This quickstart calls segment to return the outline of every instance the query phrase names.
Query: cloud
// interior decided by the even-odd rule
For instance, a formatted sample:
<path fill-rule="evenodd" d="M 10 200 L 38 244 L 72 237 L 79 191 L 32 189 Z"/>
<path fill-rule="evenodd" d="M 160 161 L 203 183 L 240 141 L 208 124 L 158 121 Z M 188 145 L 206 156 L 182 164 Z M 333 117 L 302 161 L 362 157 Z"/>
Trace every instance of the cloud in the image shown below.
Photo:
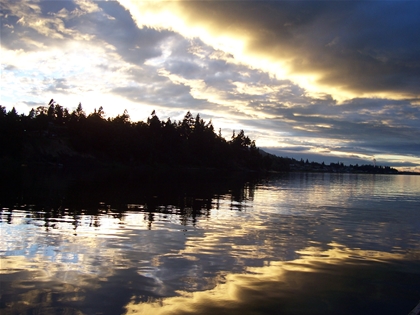
<path fill-rule="evenodd" d="M 364 2 L 322 1 L 303 2 L 299 1 L 272 1 L 263 3 L 255 1 L 208 2 L 196 1 L 163 3 L 120 1 L 129 10 L 139 25 L 151 25 L 158 28 L 175 30 L 186 36 L 200 36 L 209 44 L 229 49 L 227 38 L 232 39 L 231 51 L 238 59 L 249 60 L 256 65 L 263 59 L 284 68 L 288 76 L 307 88 L 317 90 L 321 87 L 337 97 L 362 95 L 373 96 L 418 97 L 418 89 L 420 76 L 418 57 L 420 53 L 418 28 L 420 23 L 417 18 L 420 12 L 420 4 L 416 2 L 386 2 L 368 1 Z"/>

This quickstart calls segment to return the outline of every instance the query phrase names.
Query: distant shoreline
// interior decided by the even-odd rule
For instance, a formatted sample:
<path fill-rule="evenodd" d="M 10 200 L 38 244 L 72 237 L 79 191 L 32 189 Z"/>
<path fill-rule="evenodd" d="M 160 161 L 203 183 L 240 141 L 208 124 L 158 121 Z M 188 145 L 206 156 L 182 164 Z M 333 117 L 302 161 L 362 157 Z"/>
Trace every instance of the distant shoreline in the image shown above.
<path fill-rule="evenodd" d="M 223 168 L 200 166 L 154 164 L 132 165 L 120 163 L 119 161 L 101 161 L 95 158 L 84 158 L 73 160 L 69 163 L 57 163 L 36 161 L 22 164 L 18 161 L 14 161 L 7 159 L 0 159 L 0 171 L 3 173 L 12 173 L 18 170 L 25 170 L 23 169 L 33 170 L 37 169 L 42 170 L 58 170 L 79 172 L 82 173 L 87 171 L 124 172 L 128 171 L 141 172 L 205 172 L 209 172 L 229 174 L 285 174 L 289 173 L 316 174 L 343 174 L 398 175 L 420 175 L 418 172 L 399 171 L 385 172 L 378 168 L 377 172 L 346 170 L 334 170 L 329 168 L 323 169 L 292 169 L 282 171 L 270 170 L 257 170 L 242 168 Z"/>

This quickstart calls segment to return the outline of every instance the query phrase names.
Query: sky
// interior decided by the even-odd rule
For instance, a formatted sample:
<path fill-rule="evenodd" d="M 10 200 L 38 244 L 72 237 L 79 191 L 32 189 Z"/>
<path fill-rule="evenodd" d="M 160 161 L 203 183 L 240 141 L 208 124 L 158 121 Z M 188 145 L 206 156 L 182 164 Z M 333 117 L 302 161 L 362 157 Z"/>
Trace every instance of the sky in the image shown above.
<path fill-rule="evenodd" d="M 420 1 L 242 1 L 153 1 L 121 0 L 117 1 L 61 0 L 49 1 L 1 0 L 1 87 L 0 104 L 10 111 L 14 106 L 19 113 L 28 114 L 31 108 L 46 106 L 51 98 L 71 111 L 80 103 L 88 114 L 102 105 L 107 117 L 114 117 L 127 109 L 132 121 L 146 121 L 154 109 L 161 120 L 181 120 L 187 111 L 212 121 L 216 130 L 221 128 L 223 136 L 230 140 L 233 130 L 243 130 L 262 149 L 281 156 L 327 163 L 372 164 L 392 166 L 400 170 L 420 171 L 420 12 Z"/>

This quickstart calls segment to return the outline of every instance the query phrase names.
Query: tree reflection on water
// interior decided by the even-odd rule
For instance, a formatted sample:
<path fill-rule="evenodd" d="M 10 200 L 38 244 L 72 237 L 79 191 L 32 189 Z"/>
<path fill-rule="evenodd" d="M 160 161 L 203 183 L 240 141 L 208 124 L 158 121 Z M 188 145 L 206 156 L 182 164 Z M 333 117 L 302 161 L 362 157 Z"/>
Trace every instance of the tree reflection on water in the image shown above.
<path fill-rule="evenodd" d="M 27 210 L 31 211 L 35 219 L 45 219 L 45 228 L 53 228 L 57 220 L 70 216 L 75 228 L 79 225 L 78 218 L 81 214 L 93 215 L 91 226 L 100 226 L 100 215 L 107 214 L 122 218 L 125 211 L 135 211 L 144 212 L 151 229 L 156 216 L 177 215 L 183 225 L 195 224 L 197 216 L 210 216 L 210 210 L 214 208 L 219 209 L 220 203 L 230 202 L 231 209 L 241 211 L 246 207 L 245 200 L 252 200 L 255 188 L 259 180 L 258 175 L 250 173 L 239 174 L 239 173 L 228 174 L 212 170 L 205 171 L 193 170 L 147 171 L 95 170 L 91 171 L 87 170 L 27 169 L 21 168 L 19 176 L 14 175 L 3 179 L 5 189 L 1 193 L 0 205 L 4 208 Z"/>

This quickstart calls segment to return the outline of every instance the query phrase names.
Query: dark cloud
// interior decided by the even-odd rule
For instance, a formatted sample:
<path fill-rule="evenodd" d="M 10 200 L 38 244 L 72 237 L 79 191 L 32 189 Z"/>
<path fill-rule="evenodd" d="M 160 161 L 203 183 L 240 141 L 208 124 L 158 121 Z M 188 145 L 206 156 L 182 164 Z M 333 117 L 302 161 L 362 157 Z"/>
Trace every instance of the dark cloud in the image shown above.
<path fill-rule="evenodd" d="M 320 83 L 326 84 L 358 92 L 367 92 L 371 93 L 384 92 L 406 93 L 418 97 L 420 82 L 420 33 L 416 30 L 420 28 L 420 2 L 416 1 L 256 1 L 208 2 L 192 1 L 182 3 L 191 16 L 197 16 L 193 20 L 197 23 L 203 19 L 214 28 L 216 33 L 229 31 L 235 33 L 249 35 L 251 39 L 248 49 L 270 59 L 288 59 L 295 73 L 321 73 Z"/>
<path fill-rule="evenodd" d="M 116 2 L 95 2 L 99 7 L 95 10 L 87 10 L 71 1 L 42 1 L 36 5 L 31 5 L 23 1 L 17 1 L 2 8 L 3 13 L 1 33 L 2 37 L 2 45 L 10 49 L 22 49 L 26 51 L 37 50 L 42 46 L 46 49 L 54 47 L 61 47 L 68 39 L 79 40 L 87 39 L 91 43 L 96 41 L 98 45 L 111 44 L 125 60 L 134 64 L 142 64 L 147 59 L 160 56 L 162 52 L 159 43 L 166 38 L 173 35 L 173 32 L 155 30 L 146 28 L 138 30 L 129 13 Z"/>
<path fill-rule="evenodd" d="M 357 99 L 349 101 L 342 105 L 337 105 L 333 102 L 326 102 L 322 101 L 318 103 L 313 99 L 305 100 L 301 98 L 301 102 L 312 105 L 289 107 L 285 106 L 269 107 L 267 112 L 276 114 L 279 118 L 267 120 L 240 120 L 244 125 L 268 131 L 270 130 L 283 132 L 282 142 L 293 145 L 290 149 L 285 151 L 294 153 L 293 157 L 305 150 L 307 151 L 304 156 L 308 156 L 310 149 L 323 150 L 326 154 L 330 149 L 344 153 L 358 152 L 363 155 L 388 154 L 394 154 L 420 156 L 420 132 L 417 123 L 420 119 L 420 108 L 407 101 L 398 101 L 383 99 Z M 268 107 L 262 106 L 258 110 L 266 111 Z M 301 146 L 303 138 L 307 141 L 305 146 Z"/>
<path fill-rule="evenodd" d="M 68 92 L 71 88 L 68 84 L 66 79 L 64 78 L 53 78 L 52 80 L 48 80 L 50 81 L 47 88 L 44 91 L 49 93 L 44 93 L 47 95 L 52 95 L 56 93 L 68 94 Z"/>
<path fill-rule="evenodd" d="M 45 48 L 62 45 L 64 40 L 72 38 L 77 35 L 65 21 L 72 15 L 69 13 L 78 7 L 72 1 L 41 1 L 40 3 L 24 1 L 12 1 L 10 2 L 2 2 L 2 25 L 1 29 L 2 41 L 2 46 L 12 49 L 22 49 L 26 51 L 34 51 Z M 59 10 L 62 10 L 60 15 L 57 14 Z"/>
<path fill-rule="evenodd" d="M 162 52 L 160 45 L 163 41 L 169 37 L 174 36 L 174 33 L 169 31 L 160 31 L 146 27 L 141 29 L 137 27 L 131 17 L 129 12 L 127 11 L 116 2 L 97 2 L 100 7 L 108 18 L 99 17 L 99 19 L 86 21 L 90 29 L 85 31 L 95 35 L 99 39 L 112 45 L 116 48 L 119 55 L 123 57 L 125 61 L 138 65 L 142 64 L 148 59 L 161 56 Z"/>
<path fill-rule="evenodd" d="M 188 92 L 188 87 L 169 84 L 165 86 L 157 85 L 150 85 L 146 87 L 137 86 L 129 87 L 124 87 L 112 89 L 111 93 L 113 93 L 131 100 L 135 102 L 150 104 L 161 107 L 172 108 L 205 107 L 202 101 L 193 99 Z"/>

